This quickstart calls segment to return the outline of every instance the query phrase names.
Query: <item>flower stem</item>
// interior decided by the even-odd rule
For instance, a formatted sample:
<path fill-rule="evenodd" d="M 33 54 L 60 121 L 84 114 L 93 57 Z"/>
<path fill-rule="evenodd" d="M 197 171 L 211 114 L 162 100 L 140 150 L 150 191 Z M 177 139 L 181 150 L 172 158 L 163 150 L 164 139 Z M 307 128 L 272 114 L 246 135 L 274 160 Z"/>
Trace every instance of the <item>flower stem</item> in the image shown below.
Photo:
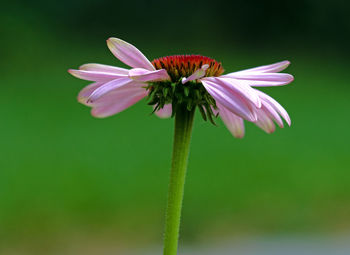
<path fill-rule="evenodd" d="M 172 164 L 170 176 L 170 180 L 168 194 L 168 200 L 166 214 L 166 218 L 164 240 L 164 255 L 176 255 L 177 253 L 179 233 L 181 213 L 184 190 L 185 178 L 186 174 L 190 143 L 195 109 L 188 111 L 184 105 L 180 105 L 176 112 L 175 119 L 174 140 L 173 145 Z"/>

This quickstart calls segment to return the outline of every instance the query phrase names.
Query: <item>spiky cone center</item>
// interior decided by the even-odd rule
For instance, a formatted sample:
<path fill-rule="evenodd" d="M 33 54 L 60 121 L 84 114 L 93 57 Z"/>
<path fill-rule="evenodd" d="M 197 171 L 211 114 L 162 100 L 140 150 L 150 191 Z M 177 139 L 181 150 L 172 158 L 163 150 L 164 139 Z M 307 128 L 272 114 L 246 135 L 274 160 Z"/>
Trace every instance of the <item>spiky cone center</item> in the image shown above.
<path fill-rule="evenodd" d="M 158 70 L 161 69 L 165 69 L 168 73 L 171 78 L 172 82 L 177 82 L 180 78 L 189 76 L 202 67 L 202 66 L 207 64 L 209 66 L 207 70 L 205 75 L 206 77 L 215 76 L 220 76 L 224 71 L 220 62 L 208 57 L 199 55 L 175 55 L 173 56 L 168 56 L 159 58 L 152 61 L 153 66 Z"/>
<path fill-rule="evenodd" d="M 199 110 L 204 120 L 209 120 L 215 124 L 212 117 L 216 117 L 212 110 L 217 108 L 215 101 L 212 97 L 206 90 L 202 84 L 197 80 L 190 81 L 182 84 L 182 79 L 190 76 L 204 65 L 208 65 L 204 77 L 220 76 L 224 71 L 221 64 L 215 60 L 208 57 L 197 55 L 176 55 L 159 58 L 154 60 L 151 62 L 157 70 L 161 69 L 165 69 L 171 78 L 169 81 L 153 82 L 149 83 L 148 87 L 149 93 L 148 97 L 150 105 L 154 105 L 154 111 L 163 108 L 165 104 L 172 104 L 172 115 L 174 117 L 179 106 L 183 107 L 184 106 L 190 111 L 197 107 Z"/>

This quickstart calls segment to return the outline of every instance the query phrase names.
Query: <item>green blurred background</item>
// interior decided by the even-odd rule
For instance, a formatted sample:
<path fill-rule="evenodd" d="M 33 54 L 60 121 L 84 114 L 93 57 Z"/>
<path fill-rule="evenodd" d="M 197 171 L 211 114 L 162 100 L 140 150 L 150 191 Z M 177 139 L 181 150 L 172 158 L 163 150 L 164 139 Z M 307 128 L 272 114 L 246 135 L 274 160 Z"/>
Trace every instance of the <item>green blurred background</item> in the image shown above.
<path fill-rule="evenodd" d="M 289 59 L 292 63 L 287 72 L 295 75 L 295 81 L 289 86 L 263 89 L 286 108 L 292 119 L 292 126 L 268 135 L 250 123 L 246 125 L 246 137 L 241 140 L 233 138 L 220 120 L 217 127 L 205 122 L 197 116 L 193 136 L 184 203 L 181 245 L 198 245 L 219 240 L 268 235 L 341 235 L 350 231 L 349 114 L 349 35 L 350 31 L 349 4 L 344 1 L 297 0 L 293 1 L 110 1 L 102 0 L 74 1 L 10 1 L 1 5 L 0 16 L 1 132 L 0 167 L 0 254 L 71 254 L 107 254 L 107 250 L 125 252 L 133 248 L 161 244 L 172 143 L 173 119 L 161 120 L 150 114 L 151 108 L 143 101 L 116 116 L 105 119 L 96 119 L 91 116 L 88 108 L 76 103 L 76 95 L 88 82 L 73 78 L 67 72 L 67 68 L 75 68 L 84 63 L 93 62 L 123 66 L 108 50 L 104 40 L 112 36 L 121 38 L 135 45 L 150 59 L 166 55 L 191 53 L 206 55 L 221 61 L 228 72 Z"/>

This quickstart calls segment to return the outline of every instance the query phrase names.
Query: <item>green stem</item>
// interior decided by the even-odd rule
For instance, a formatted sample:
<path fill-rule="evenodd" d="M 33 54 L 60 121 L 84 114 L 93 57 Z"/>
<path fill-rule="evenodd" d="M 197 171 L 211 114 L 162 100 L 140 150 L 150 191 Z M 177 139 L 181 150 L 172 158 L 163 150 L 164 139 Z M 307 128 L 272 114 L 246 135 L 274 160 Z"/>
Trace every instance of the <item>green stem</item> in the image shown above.
<path fill-rule="evenodd" d="M 168 193 L 168 201 L 166 213 L 166 217 L 164 241 L 164 255 L 176 255 L 177 253 L 179 233 L 181 213 L 184 190 L 185 178 L 186 174 L 190 143 L 195 109 L 188 111 L 185 106 L 179 106 L 176 112 L 175 119 L 174 141 L 173 145 L 172 164 L 170 176 L 170 181 Z"/>

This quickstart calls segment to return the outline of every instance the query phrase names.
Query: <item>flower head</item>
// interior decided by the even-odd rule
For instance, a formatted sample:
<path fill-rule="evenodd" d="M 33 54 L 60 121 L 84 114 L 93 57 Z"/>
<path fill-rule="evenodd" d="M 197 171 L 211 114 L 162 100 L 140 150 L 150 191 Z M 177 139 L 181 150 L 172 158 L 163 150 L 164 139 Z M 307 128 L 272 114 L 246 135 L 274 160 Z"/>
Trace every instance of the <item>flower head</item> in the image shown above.
<path fill-rule="evenodd" d="M 270 96 L 252 87 L 260 87 L 285 85 L 294 80 L 292 75 L 279 72 L 285 69 L 290 63 L 286 61 L 222 75 L 224 71 L 222 64 L 211 58 L 198 55 L 179 55 L 163 57 L 156 59 L 151 62 L 134 46 L 117 38 L 109 38 L 107 42 L 108 47 L 118 59 L 132 68 L 128 69 L 98 64 L 87 64 L 80 66 L 79 70 L 68 70 L 72 75 L 85 80 L 93 81 L 93 83 L 83 89 L 78 96 L 78 101 L 92 108 L 92 115 L 101 118 L 113 115 L 122 111 L 145 97 L 149 100 L 148 104 L 153 105 L 155 113 L 162 118 L 174 116 L 179 105 L 185 105 L 189 111 L 197 107 L 206 121 L 208 119 L 214 123 L 213 117 L 220 116 L 232 134 L 236 137 L 244 137 L 244 128 L 243 119 L 252 122 L 268 133 L 274 132 L 276 122 L 279 127 L 284 126 L 281 116 L 290 126 L 291 122 L 286 110 Z"/>

